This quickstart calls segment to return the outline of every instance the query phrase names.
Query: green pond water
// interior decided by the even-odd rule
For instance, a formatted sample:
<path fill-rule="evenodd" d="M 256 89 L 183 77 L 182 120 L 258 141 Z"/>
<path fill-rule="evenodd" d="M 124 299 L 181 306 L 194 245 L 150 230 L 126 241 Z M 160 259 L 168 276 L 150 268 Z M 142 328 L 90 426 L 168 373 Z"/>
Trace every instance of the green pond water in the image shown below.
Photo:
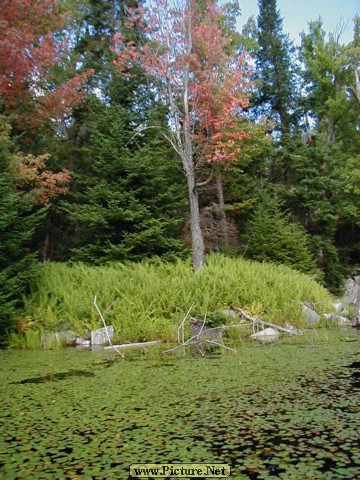
<path fill-rule="evenodd" d="M 113 354 L 109 352 L 78 351 L 71 349 L 56 351 L 0 351 L 1 406 L 0 427 L 0 478 L 5 480 L 26 479 L 129 479 L 129 466 L 134 463 L 218 463 L 230 465 L 232 479 L 356 480 L 360 478 L 359 432 L 360 428 L 360 376 L 359 332 L 349 330 L 306 335 L 274 345 L 251 345 L 244 343 L 237 346 L 237 353 L 221 350 L 205 358 L 177 353 L 163 355 L 164 346 L 145 355 L 139 351 L 126 352 L 126 361 L 106 362 Z"/>

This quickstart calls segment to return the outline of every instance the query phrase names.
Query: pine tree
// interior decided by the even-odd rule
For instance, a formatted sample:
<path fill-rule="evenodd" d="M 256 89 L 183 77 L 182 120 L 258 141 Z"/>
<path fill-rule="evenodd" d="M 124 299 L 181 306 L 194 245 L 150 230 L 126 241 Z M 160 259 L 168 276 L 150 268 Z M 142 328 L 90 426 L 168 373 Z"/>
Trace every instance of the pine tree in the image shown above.
<path fill-rule="evenodd" d="M 256 203 L 249 221 L 243 234 L 242 239 L 245 246 L 246 255 L 255 260 L 260 261 L 267 261 L 290 266 L 295 269 L 307 274 L 316 275 L 319 281 L 322 275 L 320 271 L 317 267 L 310 248 L 311 245 L 309 237 L 304 228 L 298 223 L 291 221 L 289 214 L 282 211 L 279 202 L 263 192 Z"/>
<path fill-rule="evenodd" d="M 283 33 L 283 21 L 277 8 L 277 4 L 276 0 L 259 0 L 259 15 L 257 20 L 258 34 L 258 46 L 256 54 L 256 68 L 255 77 L 257 80 L 259 89 L 257 97 L 254 100 L 254 104 L 258 113 L 264 114 L 278 122 L 278 127 L 283 134 L 289 133 L 293 122 L 294 93 L 295 89 L 291 55 L 292 50 L 292 46 L 288 36 Z"/>
<path fill-rule="evenodd" d="M 36 255 L 33 251 L 32 238 L 40 219 L 39 213 L 33 213 L 33 206 L 29 200 L 18 192 L 16 186 L 16 178 L 9 171 L 9 165 L 12 158 L 10 150 L 10 128 L 2 117 L 0 125 L 0 341 L 4 341 L 7 334 L 15 329 L 18 311 L 22 305 L 22 297 L 27 291 L 29 287 L 29 281 L 34 271 Z"/>
<path fill-rule="evenodd" d="M 132 114 L 118 105 L 106 106 L 99 102 L 93 119 L 87 123 L 89 136 L 83 149 L 86 165 L 74 166 L 74 175 L 76 183 L 68 202 L 62 204 L 62 211 L 67 214 L 68 230 L 72 242 L 67 240 L 67 255 L 74 259 L 96 264 L 111 261 L 139 260 L 143 258 L 156 255 L 163 256 L 176 255 L 184 251 L 184 244 L 178 239 L 185 215 L 186 199 L 178 163 L 171 148 L 165 143 L 157 128 L 146 129 L 142 132 L 134 130 L 130 125 Z M 153 118 L 151 123 L 158 123 L 159 119 Z"/>

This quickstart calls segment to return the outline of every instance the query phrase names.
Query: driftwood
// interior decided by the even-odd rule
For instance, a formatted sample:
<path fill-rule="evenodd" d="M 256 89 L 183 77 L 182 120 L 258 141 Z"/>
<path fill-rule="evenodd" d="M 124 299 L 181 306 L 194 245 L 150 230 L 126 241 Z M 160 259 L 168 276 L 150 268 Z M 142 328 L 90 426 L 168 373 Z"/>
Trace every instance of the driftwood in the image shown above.
<path fill-rule="evenodd" d="M 105 330 L 109 344 L 110 345 L 103 348 L 106 350 L 113 350 L 117 352 L 122 359 L 126 359 L 125 358 L 124 354 L 119 350 L 122 350 L 132 348 L 143 348 L 147 346 L 155 345 L 161 343 L 161 340 L 152 341 L 146 342 L 133 343 L 129 343 L 121 345 L 113 345 L 109 335 L 108 336 L 107 326 L 103 315 L 98 306 L 96 302 L 96 296 L 95 294 L 94 301 L 94 305 L 99 314 L 105 328 Z"/>
<path fill-rule="evenodd" d="M 202 347 L 212 345 L 221 347 L 236 353 L 236 350 L 226 346 L 220 340 L 224 331 L 230 328 L 240 326 L 236 325 L 231 326 L 227 325 L 216 327 L 206 328 L 206 314 L 202 321 L 199 320 L 193 317 L 190 318 L 190 322 L 200 324 L 200 327 L 196 333 L 187 340 L 185 342 L 185 335 L 184 331 L 186 322 L 194 305 L 193 302 L 178 328 L 178 345 L 163 352 L 164 353 L 168 353 L 176 350 L 180 348 L 195 347 L 202 353 Z"/>
<path fill-rule="evenodd" d="M 108 340 L 109 344 L 109 348 L 112 349 L 117 352 L 120 357 L 124 360 L 124 354 L 117 349 L 116 346 L 113 346 L 110 336 L 109 337 L 107 326 L 104 318 L 101 311 L 98 306 L 96 300 L 96 294 L 94 297 L 94 305 L 103 323 Z"/>
<path fill-rule="evenodd" d="M 301 334 L 302 332 L 300 330 L 293 328 L 287 328 L 281 327 L 275 324 L 258 319 L 259 318 L 252 317 L 249 315 L 243 310 L 237 307 L 233 307 L 233 310 L 237 312 L 240 316 L 249 321 L 253 323 L 253 325 L 260 325 L 266 327 L 271 327 L 281 332 L 287 333 L 291 335 Z"/>
<path fill-rule="evenodd" d="M 183 343 L 179 344 L 174 347 L 163 352 L 168 353 L 184 347 L 196 347 L 200 349 L 201 346 L 210 345 L 220 346 L 221 347 L 231 351 L 236 352 L 236 350 L 226 346 L 222 343 L 216 340 L 212 339 L 206 338 L 206 334 L 208 333 L 208 330 L 214 330 L 212 329 L 204 329 L 203 332 L 197 334 L 193 336 Z M 221 326 L 216 328 L 218 329 L 222 328 Z M 222 327 L 224 328 L 227 326 Z"/>
<path fill-rule="evenodd" d="M 162 341 L 161 340 L 157 340 L 155 341 L 143 342 L 135 343 L 131 343 L 119 345 L 113 345 L 105 347 L 104 346 L 105 351 L 113 348 L 124 350 L 124 349 L 137 348 L 143 348 L 149 346 L 156 345 L 162 343 Z"/>

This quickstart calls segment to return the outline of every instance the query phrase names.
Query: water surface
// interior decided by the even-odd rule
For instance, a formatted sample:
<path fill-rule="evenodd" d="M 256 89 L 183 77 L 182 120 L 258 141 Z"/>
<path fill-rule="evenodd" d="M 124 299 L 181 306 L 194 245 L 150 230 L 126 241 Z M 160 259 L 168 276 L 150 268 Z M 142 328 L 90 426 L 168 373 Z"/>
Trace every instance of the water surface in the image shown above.
<path fill-rule="evenodd" d="M 330 332 L 298 338 L 293 343 L 273 345 L 239 345 L 236 354 L 224 351 L 206 358 L 178 354 L 162 355 L 163 346 L 145 356 L 140 351 L 128 353 L 125 361 L 106 362 L 114 355 L 109 352 L 76 351 L 72 349 L 57 351 L 0 351 L 1 410 L 0 423 L 0 477 L 5 480 L 26 479 L 87 479 L 127 479 L 131 463 L 230 463 L 232 479 L 338 480 L 360 479 L 359 433 L 360 429 L 360 405 L 359 398 L 360 376 L 359 333 L 349 330 L 340 332 Z"/>

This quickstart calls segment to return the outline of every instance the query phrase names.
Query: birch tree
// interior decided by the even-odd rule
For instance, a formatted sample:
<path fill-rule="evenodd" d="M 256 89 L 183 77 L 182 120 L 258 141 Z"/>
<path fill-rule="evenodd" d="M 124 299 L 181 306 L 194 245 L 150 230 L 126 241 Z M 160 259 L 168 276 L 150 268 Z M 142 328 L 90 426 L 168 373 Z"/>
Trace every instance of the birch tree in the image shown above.
<path fill-rule="evenodd" d="M 200 223 L 199 197 L 197 179 L 198 162 L 223 163 L 235 160 L 240 151 L 239 143 L 246 134 L 236 129 L 239 112 L 247 105 L 246 93 L 249 82 L 250 72 L 242 55 L 238 56 L 234 50 L 230 48 L 231 40 L 221 27 L 225 12 L 214 1 L 198 2 L 194 0 L 179 0 L 172 2 L 165 0 L 153 0 L 146 11 L 139 8 L 131 10 L 127 27 L 142 25 L 146 35 L 146 42 L 140 44 L 127 40 L 121 31 L 114 37 L 114 49 L 117 54 L 116 65 L 124 75 L 131 75 L 131 67 L 140 64 L 149 80 L 149 84 L 169 109 L 169 130 L 163 133 L 181 158 L 183 170 L 186 177 L 190 209 L 190 220 L 193 266 L 196 271 L 204 265 L 204 243 Z"/>

